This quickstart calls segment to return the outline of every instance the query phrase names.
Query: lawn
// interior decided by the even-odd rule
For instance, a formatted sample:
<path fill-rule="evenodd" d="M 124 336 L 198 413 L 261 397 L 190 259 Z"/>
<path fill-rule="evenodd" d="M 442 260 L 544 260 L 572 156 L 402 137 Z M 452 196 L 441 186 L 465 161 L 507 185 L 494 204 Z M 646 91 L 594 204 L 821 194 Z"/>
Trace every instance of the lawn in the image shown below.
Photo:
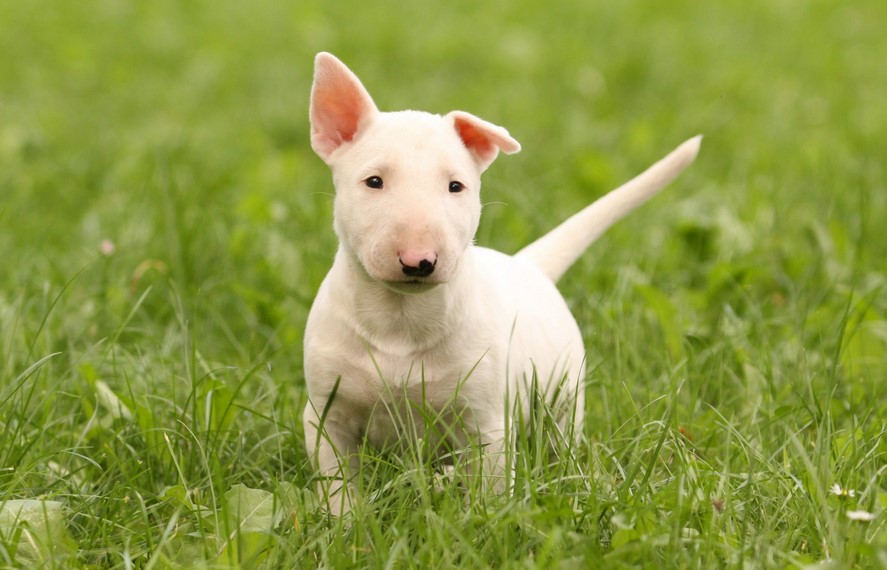
<path fill-rule="evenodd" d="M 478 3 L 216 1 L 60 2 L 0 2 L 0 568 L 718 568 L 887 567 L 887 230 L 887 37 L 884 1 L 544 2 L 494 0 Z M 307 311 L 337 247 L 331 224 L 332 185 L 326 166 L 310 151 L 307 109 L 314 53 L 331 50 L 360 75 L 382 109 L 417 108 L 442 113 L 458 107 L 507 127 L 523 146 L 521 154 L 499 158 L 486 174 L 479 243 L 511 253 L 696 133 L 706 135 L 699 159 L 666 192 L 611 230 L 560 282 L 588 343 L 587 420 L 580 444 L 547 446 L 538 436 L 518 442 L 513 494 L 495 496 L 456 489 L 438 476 L 419 445 L 404 455 L 366 448 L 361 479 L 366 497 L 347 521 L 327 517 L 319 506 L 300 421 L 305 395 L 301 342 Z"/>

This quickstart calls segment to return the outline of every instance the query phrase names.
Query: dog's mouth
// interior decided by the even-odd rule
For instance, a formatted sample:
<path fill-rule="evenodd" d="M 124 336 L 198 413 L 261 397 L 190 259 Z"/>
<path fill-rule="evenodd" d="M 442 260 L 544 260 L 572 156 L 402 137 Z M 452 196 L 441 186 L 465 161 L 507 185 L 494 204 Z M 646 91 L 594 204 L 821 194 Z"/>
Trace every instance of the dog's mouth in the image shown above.
<path fill-rule="evenodd" d="M 384 281 L 382 282 L 387 288 L 397 293 L 404 294 L 418 294 L 423 293 L 436 287 L 441 283 L 418 279 L 406 279 L 408 280 Z"/>

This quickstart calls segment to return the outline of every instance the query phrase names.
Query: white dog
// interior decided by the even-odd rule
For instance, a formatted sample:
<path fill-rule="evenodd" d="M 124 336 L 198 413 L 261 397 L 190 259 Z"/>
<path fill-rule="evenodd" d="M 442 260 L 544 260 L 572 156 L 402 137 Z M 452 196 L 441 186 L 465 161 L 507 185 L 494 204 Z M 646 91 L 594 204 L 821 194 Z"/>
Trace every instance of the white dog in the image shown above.
<path fill-rule="evenodd" d="M 433 437 L 423 430 L 422 410 L 432 410 L 439 421 L 452 423 L 440 431 L 456 444 L 475 442 L 482 446 L 484 461 L 477 464 L 496 489 L 504 488 L 504 448 L 511 409 L 528 410 L 531 384 L 562 410 L 562 425 L 581 426 L 584 407 L 584 346 L 578 326 L 554 283 L 602 232 L 677 176 L 697 155 L 701 137 L 692 138 L 628 184 L 608 194 L 514 256 L 472 245 L 481 214 L 480 176 L 499 152 L 518 153 L 520 145 L 505 129 L 458 110 L 443 116 L 414 111 L 381 113 L 357 77 L 334 56 L 321 52 L 316 58 L 310 111 L 312 148 L 331 168 L 335 187 L 334 228 L 341 245 L 312 306 L 305 331 L 304 363 L 309 400 L 304 413 L 305 444 L 317 463 L 330 511 L 337 514 L 350 510 L 356 489 L 347 481 L 357 473 L 357 449 L 363 441 L 382 447 L 406 437 Z"/>

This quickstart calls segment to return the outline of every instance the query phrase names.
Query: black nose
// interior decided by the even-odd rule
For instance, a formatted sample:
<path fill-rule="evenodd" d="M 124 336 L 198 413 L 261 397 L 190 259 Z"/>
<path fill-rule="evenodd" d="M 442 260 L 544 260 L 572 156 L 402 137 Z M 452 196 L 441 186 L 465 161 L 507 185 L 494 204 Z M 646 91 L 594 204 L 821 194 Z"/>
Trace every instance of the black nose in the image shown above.
<path fill-rule="evenodd" d="M 427 277 L 433 273 L 436 265 L 436 260 L 432 262 L 426 259 L 422 259 L 417 267 L 406 265 L 401 261 L 403 273 L 408 276 L 417 277 Z"/>

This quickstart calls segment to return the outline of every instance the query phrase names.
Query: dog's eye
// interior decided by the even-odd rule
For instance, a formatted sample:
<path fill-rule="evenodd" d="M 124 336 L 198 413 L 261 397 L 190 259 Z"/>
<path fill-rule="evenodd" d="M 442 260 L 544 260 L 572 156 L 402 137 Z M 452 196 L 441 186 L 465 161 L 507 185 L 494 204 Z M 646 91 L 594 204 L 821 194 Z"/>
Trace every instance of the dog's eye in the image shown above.
<path fill-rule="evenodd" d="M 371 176 L 364 181 L 365 185 L 370 188 L 375 189 L 382 189 L 384 185 L 382 178 L 378 176 Z"/>
<path fill-rule="evenodd" d="M 448 188 L 450 193 L 458 193 L 464 190 L 465 186 L 461 182 L 455 181 L 451 181 Z"/>

